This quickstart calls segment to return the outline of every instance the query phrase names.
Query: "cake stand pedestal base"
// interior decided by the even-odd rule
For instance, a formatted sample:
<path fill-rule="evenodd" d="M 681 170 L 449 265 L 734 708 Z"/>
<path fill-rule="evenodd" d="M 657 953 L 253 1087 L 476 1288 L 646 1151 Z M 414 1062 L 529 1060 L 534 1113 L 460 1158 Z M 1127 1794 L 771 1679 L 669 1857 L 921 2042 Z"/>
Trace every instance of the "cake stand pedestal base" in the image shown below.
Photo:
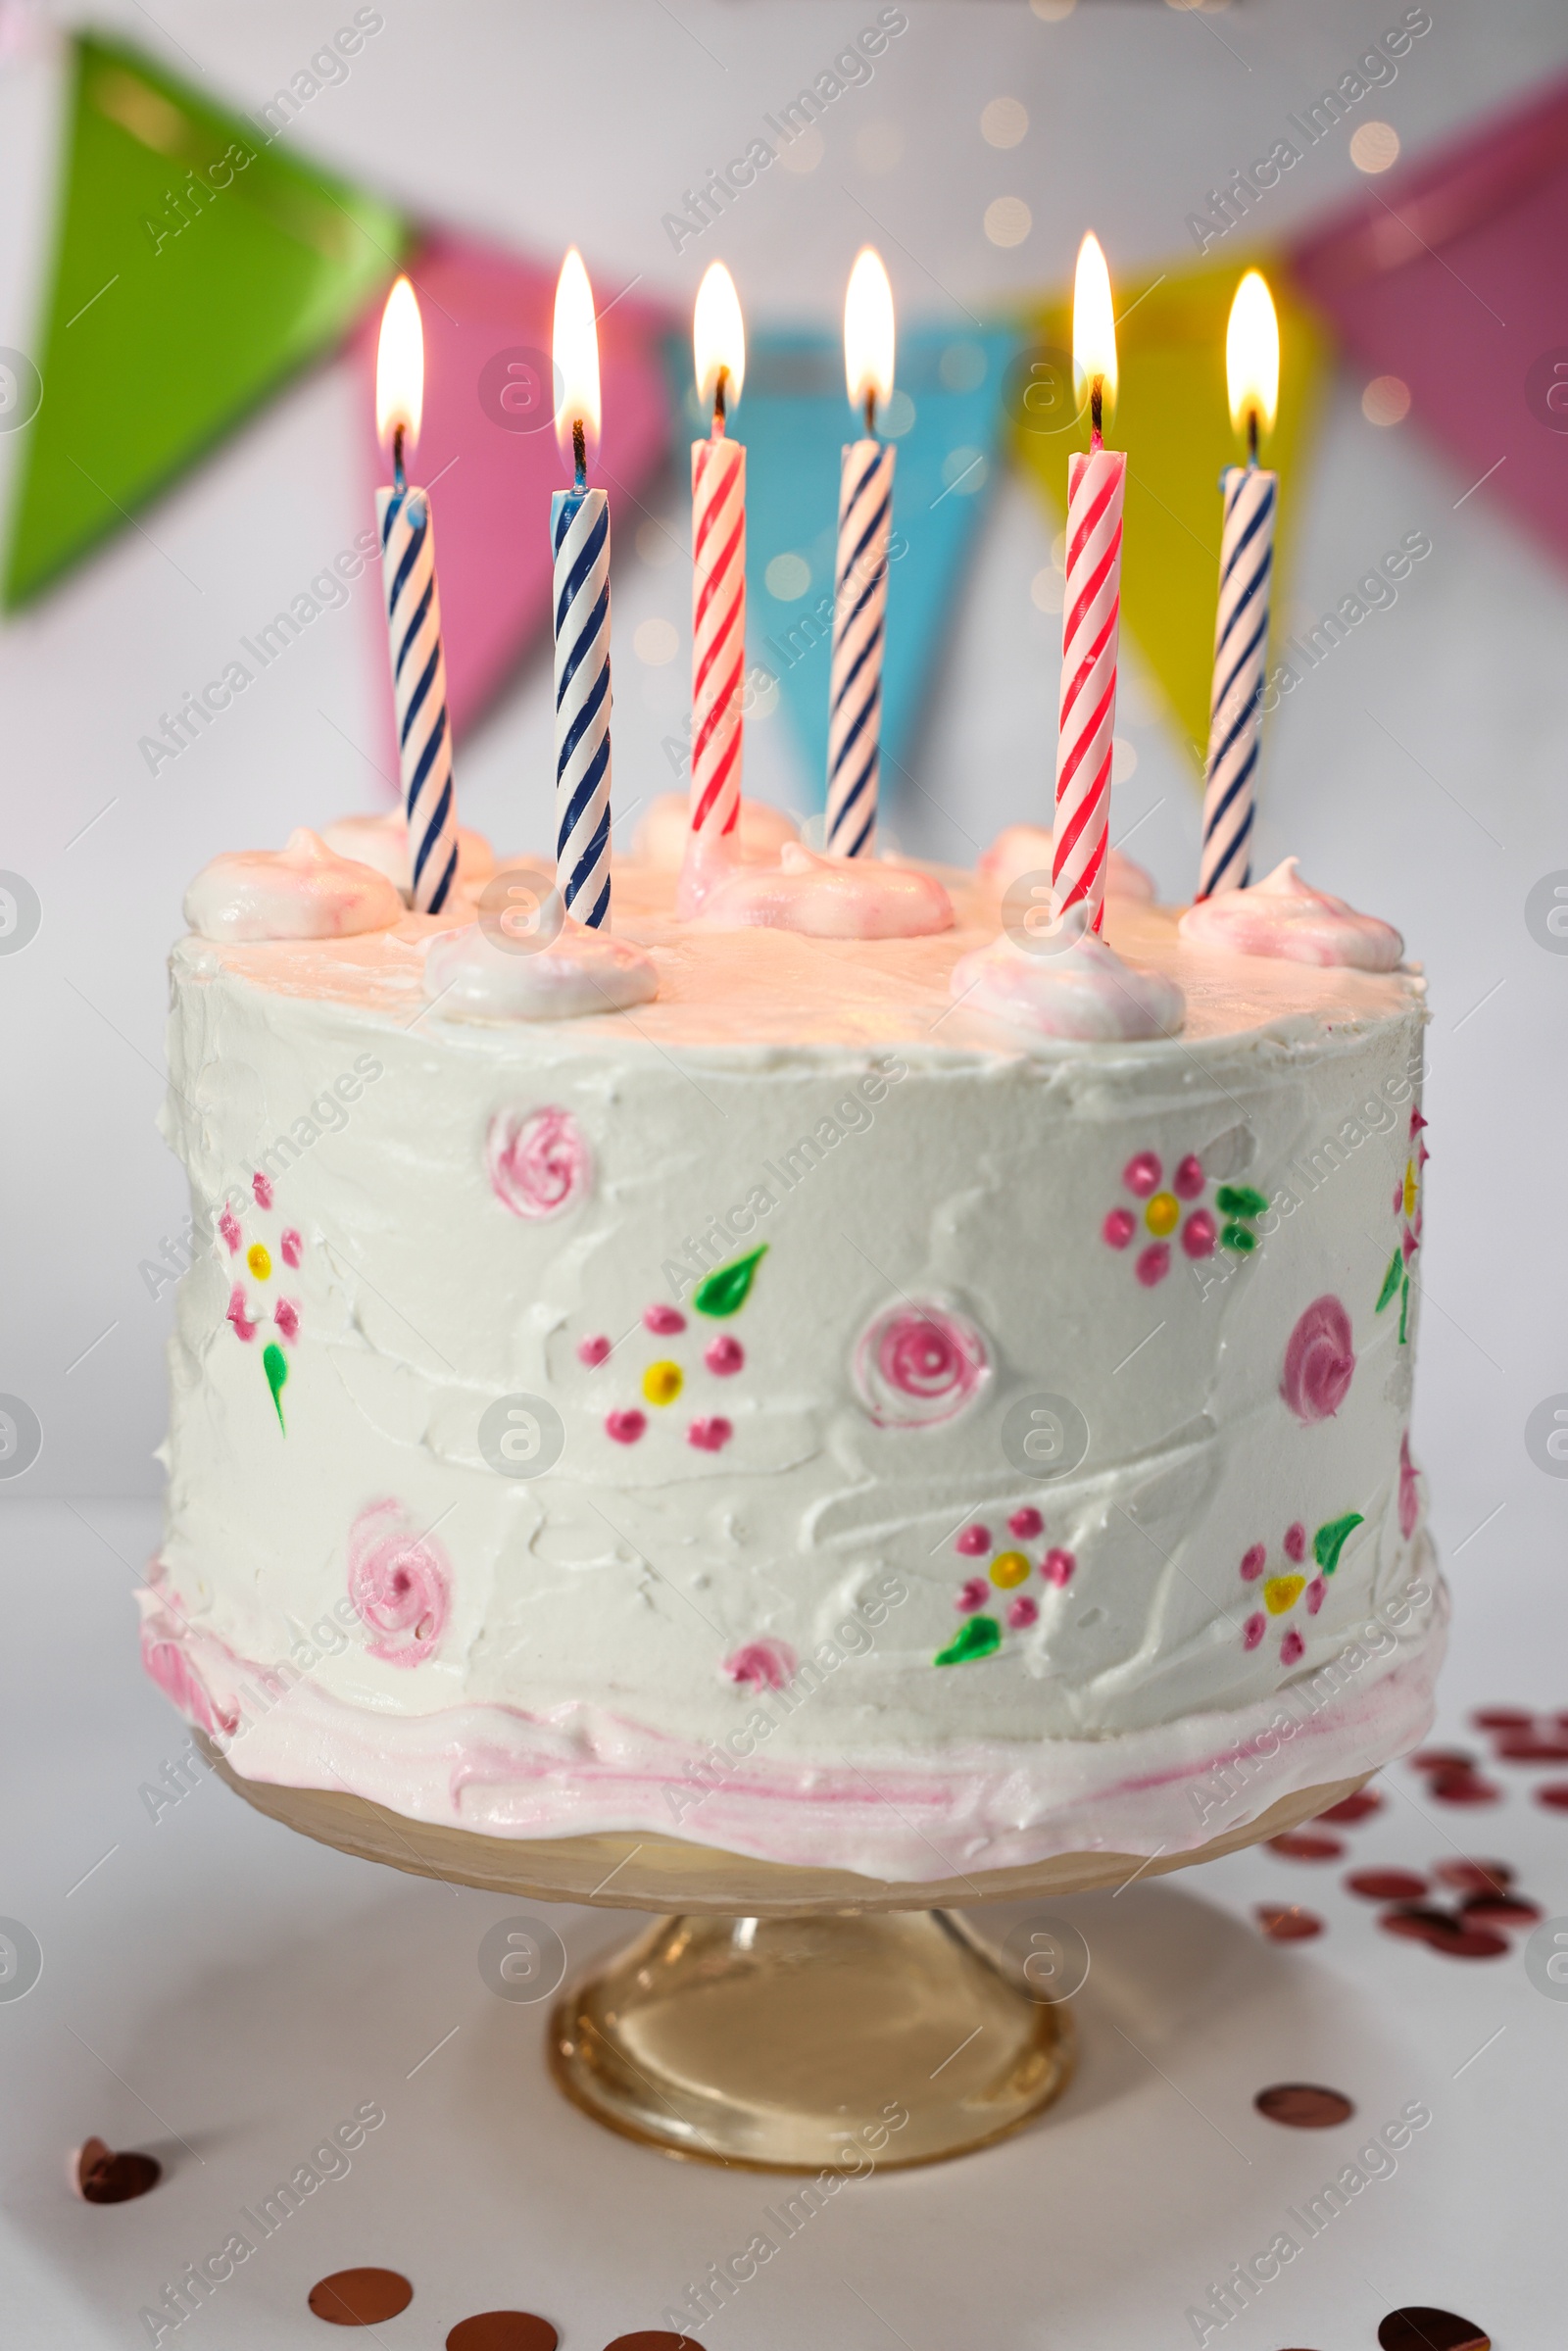
<path fill-rule="evenodd" d="M 1058 2095 L 1071 2074 L 1075 2043 L 1067 2006 L 1032 1999 L 943 1911 L 872 1914 L 665 1918 L 561 1999 L 552 2018 L 549 2058 L 558 2084 L 592 2117 L 626 2135 L 672 2153 L 757 2169 L 855 2172 L 930 2162 L 977 2148 L 1018 2127 Z"/>

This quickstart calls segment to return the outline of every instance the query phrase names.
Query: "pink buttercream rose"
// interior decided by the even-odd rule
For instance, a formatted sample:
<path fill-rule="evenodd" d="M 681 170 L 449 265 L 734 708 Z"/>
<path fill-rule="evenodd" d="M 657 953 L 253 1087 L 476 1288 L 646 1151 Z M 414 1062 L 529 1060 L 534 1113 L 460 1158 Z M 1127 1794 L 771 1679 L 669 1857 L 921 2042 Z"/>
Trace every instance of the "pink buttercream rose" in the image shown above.
<path fill-rule="evenodd" d="M 595 1179 L 592 1151 L 575 1118 L 568 1111 L 550 1105 L 526 1112 L 503 1111 L 492 1118 L 486 1140 L 486 1164 L 493 1190 L 506 1207 L 522 1219 L 537 1220 L 559 1215 L 586 1196 Z"/>
<path fill-rule="evenodd" d="M 767 1637 L 746 1643 L 725 1659 L 723 1671 L 730 1680 L 742 1686 L 760 1690 L 783 1690 L 788 1684 L 796 1671 L 797 1657 L 789 1644 L 775 1638 Z"/>
<path fill-rule="evenodd" d="M 983 1335 L 967 1318 L 936 1303 L 914 1301 L 886 1309 L 867 1327 L 858 1346 L 854 1367 L 857 1388 L 873 1420 L 883 1427 L 931 1427 L 953 1419 L 973 1403 L 990 1375 L 989 1351 Z"/>
<path fill-rule="evenodd" d="M 436 1652 L 449 1614 L 451 1570 L 444 1553 L 431 1535 L 416 1535 L 407 1528 L 403 1506 L 391 1499 L 369 1505 L 356 1520 L 350 1534 L 348 1590 L 352 1605 L 376 1638 L 368 1644 L 368 1656 L 402 1667 L 415 1667 Z"/>
<path fill-rule="evenodd" d="M 1355 1366 L 1351 1327 L 1348 1313 L 1338 1298 L 1326 1295 L 1309 1305 L 1298 1319 L 1287 1345 L 1281 1394 L 1291 1410 L 1304 1423 L 1313 1423 L 1336 1414 L 1349 1388 Z"/>

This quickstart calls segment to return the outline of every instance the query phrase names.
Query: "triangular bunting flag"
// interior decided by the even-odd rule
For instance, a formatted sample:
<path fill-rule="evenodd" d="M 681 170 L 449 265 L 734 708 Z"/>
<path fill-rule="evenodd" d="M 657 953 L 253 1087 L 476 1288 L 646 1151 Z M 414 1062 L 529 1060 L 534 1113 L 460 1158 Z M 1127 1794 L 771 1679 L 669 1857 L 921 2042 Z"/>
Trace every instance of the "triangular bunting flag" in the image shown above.
<path fill-rule="evenodd" d="M 1117 287 L 1119 394 L 1109 440 L 1128 452 L 1121 600 L 1125 624 L 1167 698 L 1177 728 L 1200 771 L 1206 753 L 1221 523 L 1220 471 L 1242 456 L 1230 424 L 1225 370 L 1226 328 L 1231 301 L 1249 257 L 1215 268 L 1163 275 L 1146 289 Z M 1283 270 L 1264 262 L 1282 333 L 1279 421 L 1263 455 L 1281 476 L 1273 612 L 1282 611 L 1281 574 L 1307 490 L 1305 476 L 1329 353 L 1322 329 L 1292 292 Z M 1062 370 L 1070 371 L 1070 298 L 1044 308 L 1035 319 L 1042 393 L 1012 402 L 1015 452 L 1058 527 L 1065 519 L 1068 452 L 1087 445 L 1088 416 L 1076 425 L 1058 396 Z"/>
<path fill-rule="evenodd" d="M 120 527 L 299 366 L 334 344 L 396 269 L 404 226 L 390 208 L 280 153 L 274 132 L 219 111 L 133 51 L 95 37 L 76 42 L 56 263 L 41 364 L 43 387 L 12 525 L 4 603 L 16 610 L 91 546 Z"/>
<path fill-rule="evenodd" d="M 1561 299 L 1562 255 L 1568 242 L 1568 84 L 1561 83 L 1438 157 L 1382 179 L 1352 209 L 1297 248 L 1298 279 L 1336 325 L 1370 376 L 1386 372 L 1399 380 L 1388 389 L 1396 407 L 1408 393 L 1410 417 L 1447 449 L 1466 495 L 1483 485 L 1560 559 L 1568 555 L 1568 343 Z"/>
<path fill-rule="evenodd" d="M 744 393 L 731 428 L 749 447 L 747 534 L 748 660 L 776 675 L 802 749 L 809 789 L 819 805 L 825 798 L 831 628 L 841 450 L 858 430 L 846 397 L 842 346 L 837 338 L 804 334 L 761 334 L 749 344 Z M 883 685 L 883 796 L 896 808 L 909 746 L 989 486 L 997 475 L 1004 378 L 1018 340 L 1011 331 L 918 328 L 899 335 L 897 388 L 885 424 L 897 447 Z M 691 382 L 690 345 L 672 348 L 671 367 L 683 387 Z M 706 429 L 689 393 L 683 410 L 690 432 Z"/>
<path fill-rule="evenodd" d="M 549 622 L 552 563 L 548 519 L 551 493 L 569 484 L 570 471 L 555 441 L 551 340 L 556 273 L 466 238 L 441 233 L 423 243 L 410 266 L 420 309 L 425 354 L 425 407 L 410 477 L 431 487 L 450 714 L 459 735 L 502 683 L 527 640 Z M 592 465 L 593 478 L 609 492 L 613 545 L 628 554 L 642 512 L 636 501 L 668 447 L 670 403 L 660 345 L 668 318 L 596 281 L 604 434 Z M 373 383 L 379 311 L 368 317 L 360 341 L 365 514 L 373 514 L 373 486 L 388 479 L 388 462 L 375 443 Z M 366 604 L 378 639 L 377 661 L 386 663 L 386 634 L 378 604 Z M 387 689 L 386 765 L 396 772 Z"/>

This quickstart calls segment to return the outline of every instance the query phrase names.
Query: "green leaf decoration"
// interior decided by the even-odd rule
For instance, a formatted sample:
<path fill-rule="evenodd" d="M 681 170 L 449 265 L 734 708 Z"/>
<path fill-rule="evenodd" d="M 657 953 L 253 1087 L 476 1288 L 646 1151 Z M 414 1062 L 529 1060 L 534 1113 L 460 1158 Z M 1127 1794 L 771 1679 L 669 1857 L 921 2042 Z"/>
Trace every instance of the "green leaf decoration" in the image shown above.
<path fill-rule="evenodd" d="M 54 271 L 41 352 L 42 405 L 25 433 L 24 475 L 16 495 L 4 589 L 6 609 L 18 609 L 101 540 L 121 529 L 291 374 L 336 345 L 394 274 L 407 239 L 402 218 L 378 200 L 304 162 L 267 121 L 230 114 L 117 40 L 79 38 L 65 136 Z"/>
<path fill-rule="evenodd" d="M 967 1619 L 952 1641 L 935 1656 L 934 1664 L 940 1667 L 977 1660 L 994 1653 L 1002 1643 L 1002 1628 L 995 1618 L 982 1614 Z"/>
<path fill-rule="evenodd" d="M 1269 1205 L 1267 1198 L 1252 1187 L 1224 1185 L 1216 1192 L 1216 1207 L 1225 1216 L 1252 1218 L 1262 1214 Z"/>
<path fill-rule="evenodd" d="M 1335 1574 L 1344 1545 L 1354 1528 L 1363 1523 L 1363 1513 L 1351 1512 L 1337 1520 L 1325 1523 L 1316 1530 L 1312 1540 L 1314 1557 L 1326 1577 Z"/>
<path fill-rule="evenodd" d="M 1402 1285 L 1400 1317 L 1398 1335 L 1398 1343 L 1402 1345 L 1407 1344 L 1407 1328 L 1410 1286 L 1408 1276 L 1404 1277 Z"/>
<path fill-rule="evenodd" d="M 748 1253 L 713 1270 L 700 1282 L 693 1296 L 693 1304 L 697 1311 L 714 1318 L 730 1317 L 744 1305 L 752 1290 L 758 1266 L 768 1249 L 764 1243 Z"/>
<path fill-rule="evenodd" d="M 1232 1223 L 1225 1226 L 1221 1235 L 1222 1247 L 1242 1254 L 1250 1253 L 1258 1247 L 1257 1237 L 1247 1225 Z"/>
<path fill-rule="evenodd" d="M 275 1343 L 270 1343 L 264 1349 L 262 1361 L 281 1430 L 286 1434 L 281 1401 L 281 1391 L 289 1376 L 287 1361 L 280 1347 Z"/>
<path fill-rule="evenodd" d="M 1386 1272 L 1376 1305 L 1375 1311 L 1380 1314 L 1392 1301 L 1399 1288 L 1402 1264 L 1402 1253 L 1400 1248 L 1396 1247 Z"/>

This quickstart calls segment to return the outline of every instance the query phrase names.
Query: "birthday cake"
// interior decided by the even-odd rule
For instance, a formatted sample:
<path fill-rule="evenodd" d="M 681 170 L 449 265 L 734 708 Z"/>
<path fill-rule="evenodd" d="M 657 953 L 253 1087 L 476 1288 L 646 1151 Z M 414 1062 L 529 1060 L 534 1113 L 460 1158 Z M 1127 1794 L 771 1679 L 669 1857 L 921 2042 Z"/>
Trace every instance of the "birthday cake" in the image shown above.
<path fill-rule="evenodd" d="M 302 836 L 261 891 L 245 860 L 218 860 L 187 901 L 194 931 L 173 950 L 167 1134 L 191 1177 L 194 1244 L 173 1336 L 167 1538 L 144 1597 L 144 1659 L 161 1686 L 247 1779 L 350 1792 L 415 1818 L 519 1839 L 625 1830 L 883 1879 L 927 1881 L 1084 1851 L 1189 1852 L 1294 1793 L 1360 1776 L 1418 1741 L 1428 1723 L 1444 1615 L 1408 1433 L 1427 1149 L 1420 1106 L 1423 988 L 1393 934 L 1282 873 L 1182 915 L 1113 870 L 1104 936 L 1038 939 L 1001 908 L 1041 840 L 1003 842 L 977 874 L 928 874 L 950 927 L 889 938 L 683 919 L 666 865 L 616 865 L 612 937 L 632 992 L 555 1008 L 483 979 L 552 961 L 471 920 L 484 849 L 459 916 L 410 913 L 388 874 Z"/>

